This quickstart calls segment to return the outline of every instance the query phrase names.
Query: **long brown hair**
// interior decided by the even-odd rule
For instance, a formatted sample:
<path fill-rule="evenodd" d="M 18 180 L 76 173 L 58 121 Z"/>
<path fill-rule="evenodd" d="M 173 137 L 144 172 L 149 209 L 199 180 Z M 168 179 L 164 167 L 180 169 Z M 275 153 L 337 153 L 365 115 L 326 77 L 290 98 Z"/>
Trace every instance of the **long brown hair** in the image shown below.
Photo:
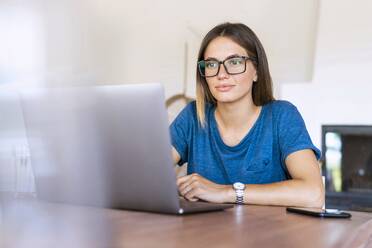
<path fill-rule="evenodd" d="M 200 48 L 198 55 L 198 61 L 204 60 L 204 54 L 207 47 L 211 41 L 218 37 L 225 37 L 229 38 L 245 49 L 248 55 L 256 58 L 256 61 L 252 61 L 257 71 L 257 81 L 253 83 L 252 90 L 252 96 L 254 104 L 258 106 L 261 106 L 269 102 L 274 100 L 272 86 L 272 81 L 269 70 L 266 54 L 262 45 L 258 38 L 252 30 L 244 24 L 238 23 L 224 23 L 215 27 L 207 33 L 202 42 Z M 211 93 L 205 78 L 200 75 L 198 68 L 196 69 L 196 98 L 197 116 L 200 124 L 203 128 L 205 125 L 205 104 L 207 103 L 216 104 L 216 100 Z"/>

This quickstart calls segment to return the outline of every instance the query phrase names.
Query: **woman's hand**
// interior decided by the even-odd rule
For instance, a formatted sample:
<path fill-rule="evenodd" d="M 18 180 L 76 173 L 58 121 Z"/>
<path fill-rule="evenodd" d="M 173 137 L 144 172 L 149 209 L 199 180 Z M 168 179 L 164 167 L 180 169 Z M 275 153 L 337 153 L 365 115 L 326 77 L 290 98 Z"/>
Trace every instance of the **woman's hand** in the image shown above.
<path fill-rule="evenodd" d="M 222 185 L 216 184 L 206 179 L 198 174 L 195 173 L 193 174 L 178 178 L 177 181 L 178 189 L 181 196 L 190 201 L 204 200 L 205 201 L 217 203 L 222 203 L 229 202 L 232 194 L 234 193 L 231 185 Z"/>

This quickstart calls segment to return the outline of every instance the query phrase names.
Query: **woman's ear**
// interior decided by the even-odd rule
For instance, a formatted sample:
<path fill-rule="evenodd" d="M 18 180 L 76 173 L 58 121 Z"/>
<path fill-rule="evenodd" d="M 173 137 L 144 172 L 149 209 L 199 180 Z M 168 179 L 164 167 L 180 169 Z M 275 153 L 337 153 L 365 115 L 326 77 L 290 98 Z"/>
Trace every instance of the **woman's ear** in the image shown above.
<path fill-rule="evenodd" d="M 257 73 L 255 73 L 255 75 L 253 79 L 253 82 L 257 82 L 258 78 Z"/>

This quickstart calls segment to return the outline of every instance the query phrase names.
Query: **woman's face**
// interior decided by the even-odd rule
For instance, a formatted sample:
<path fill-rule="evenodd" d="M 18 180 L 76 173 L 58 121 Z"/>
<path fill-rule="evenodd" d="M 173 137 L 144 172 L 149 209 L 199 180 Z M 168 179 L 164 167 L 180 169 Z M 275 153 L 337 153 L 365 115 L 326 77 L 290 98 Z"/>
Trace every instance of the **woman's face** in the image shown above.
<path fill-rule="evenodd" d="M 209 88 L 216 101 L 222 103 L 230 103 L 239 101 L 247 97 L 251 99 L 252 98 L 251 94 L 253 82 L 257 80 L 256 69 L 250 60 L 246 60 L 246 70 L 242 74 L 230 75 L 226 72 L 224 65 L 220 65 L 219 71 L 217 75 L 213 77 L 207 77 L 206 80 Z M 209 43 L 204 54 L 204 60 L 213 59 L 220 61 L 223 61 L 227 58 L 234 56 L 248 56 L 248 55 L 245 49 L 227 37 L 217 37 Z"/>

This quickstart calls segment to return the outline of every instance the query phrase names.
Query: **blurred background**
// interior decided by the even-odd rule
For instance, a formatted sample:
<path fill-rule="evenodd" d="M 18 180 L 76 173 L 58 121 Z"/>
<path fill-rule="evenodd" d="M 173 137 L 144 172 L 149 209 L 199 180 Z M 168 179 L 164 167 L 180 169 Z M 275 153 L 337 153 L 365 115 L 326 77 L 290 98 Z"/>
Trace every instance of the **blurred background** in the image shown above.
<path fill-rule="evenodd" d="M 274 83 L 275 98 L 288 100 L 295 104 L 302 114 L 314 143 L 319 147 L 321 143 L 321 124 L 372 124 L 372 4 L 370 0 L 287 0 L 277 1 L 273 0 L 185 1 L 163 0 L 156 1 L 76 0 L 0 0 L 0 191 L 33 192 L 34 188 L 22 115 L 16 92 L 19 88 L 32 87 L 49 87 L 160 82 L 164 85 L 167 99 L 184 92 L 187 97 L 195 97 L 195 76 L 197 52 L 203 36 L 214 26 L 222 22 L 243 22 L 254 30 L 262 42 L 266 50 Z"/>

